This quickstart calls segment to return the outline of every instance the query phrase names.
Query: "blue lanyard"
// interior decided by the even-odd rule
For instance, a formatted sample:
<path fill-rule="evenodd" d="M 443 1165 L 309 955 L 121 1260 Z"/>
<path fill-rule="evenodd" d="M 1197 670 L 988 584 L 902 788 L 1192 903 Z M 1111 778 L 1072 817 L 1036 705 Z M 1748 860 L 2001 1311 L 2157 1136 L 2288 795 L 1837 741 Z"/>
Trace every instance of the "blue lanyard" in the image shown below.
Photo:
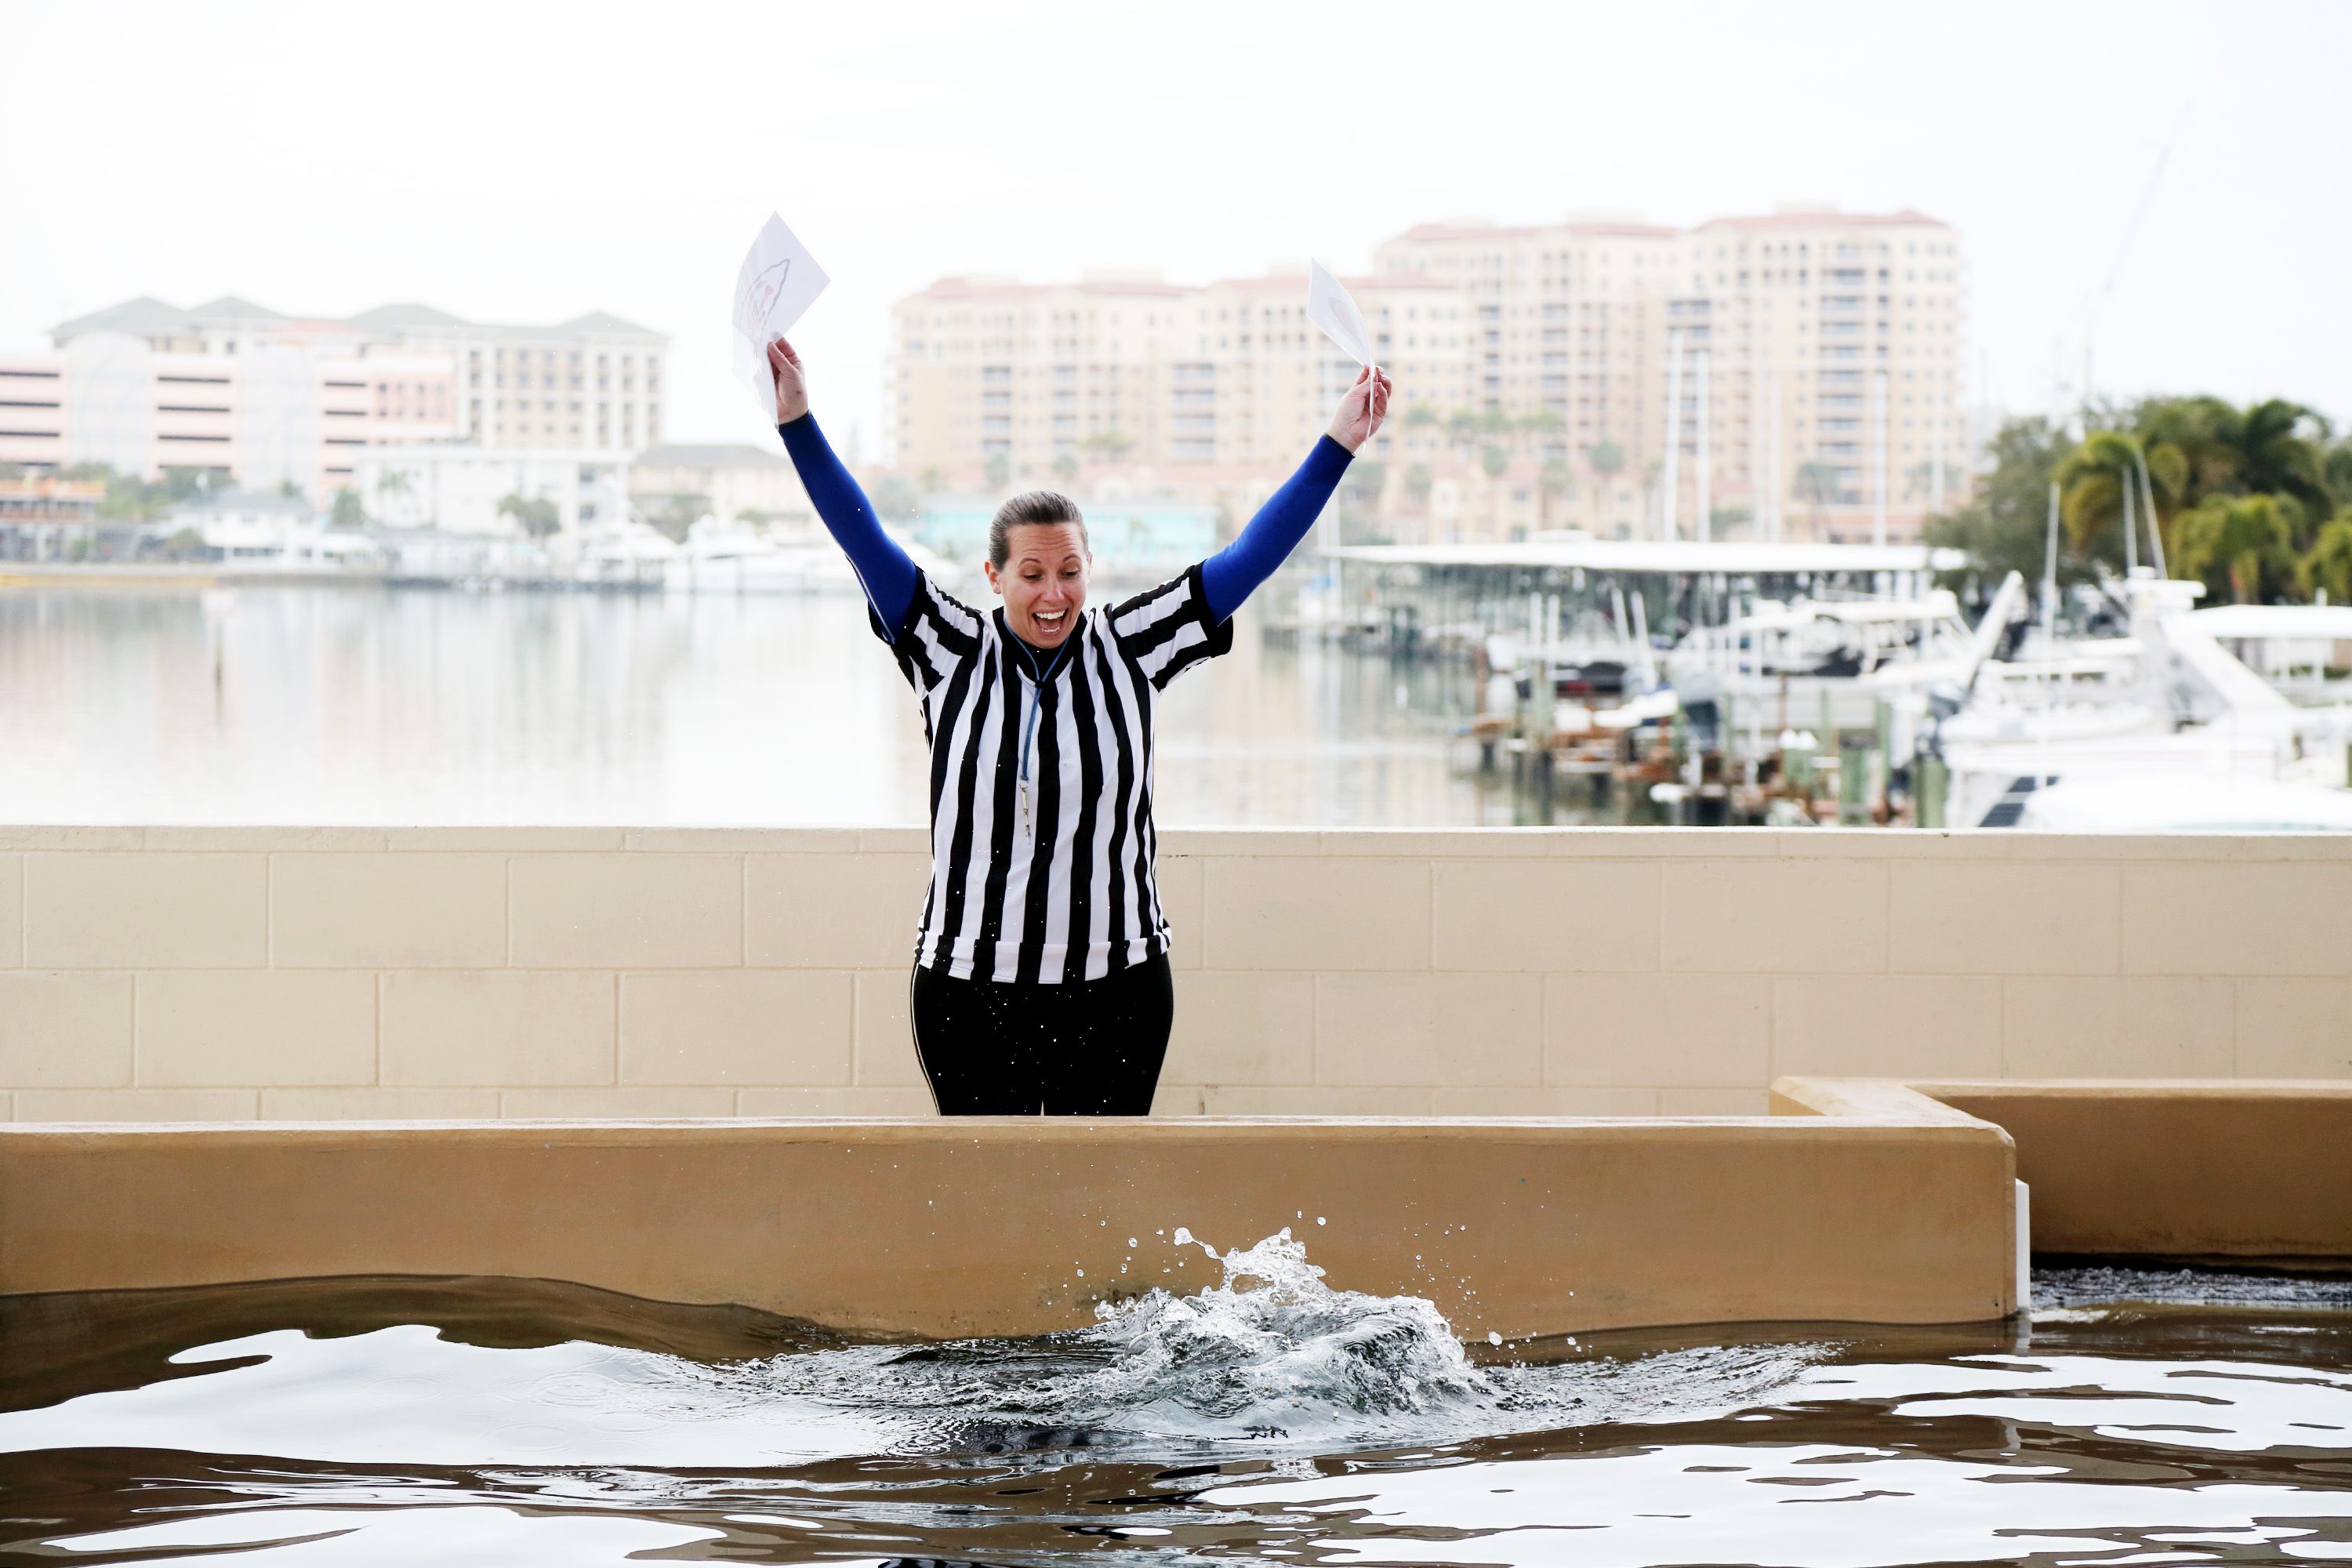
<path fill-rule="evenodd" d="M 1020 758 L 1020 780 L 1024 788 L 1029 781 L 1030 755 L 1045 682 L 1052 678 L 1077 634 L 1078 627 L 1073 626 L 1069 636 L 1049 662 L 1044 673 L 1039 673 L 1033 655 L 1027 645 L 1015 633 L 1011 635 L 1032 675 L 1034 690 L 1025 722 Z"/>

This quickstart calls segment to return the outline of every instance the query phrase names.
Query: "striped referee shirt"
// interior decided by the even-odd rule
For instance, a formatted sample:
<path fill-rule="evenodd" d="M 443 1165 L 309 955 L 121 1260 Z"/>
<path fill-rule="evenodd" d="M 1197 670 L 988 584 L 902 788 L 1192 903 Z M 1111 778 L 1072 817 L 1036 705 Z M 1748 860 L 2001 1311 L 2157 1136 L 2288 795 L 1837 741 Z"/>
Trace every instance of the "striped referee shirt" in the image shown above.
<path fill-rule="evenodd" d="M 930 757 L 931 875 L 916 943 L 916 963 L 960 977 L 1046 984 L 1097 979 L 1166 952 L 1171 937 L 1156 889 L 1152 784 L 1154 704 L 1177 675 L 1232 647 L 1232 621 L 1212 622 L 1198 568 L 1109 608 L 1085 609 L 1041 687 L 1000 609 L 985 616 L 953 599 L 924 574 L 896 635 L 873 616 L 920 701 Z M 1020 758 L 1035 709 L 1024 793 Z"/>

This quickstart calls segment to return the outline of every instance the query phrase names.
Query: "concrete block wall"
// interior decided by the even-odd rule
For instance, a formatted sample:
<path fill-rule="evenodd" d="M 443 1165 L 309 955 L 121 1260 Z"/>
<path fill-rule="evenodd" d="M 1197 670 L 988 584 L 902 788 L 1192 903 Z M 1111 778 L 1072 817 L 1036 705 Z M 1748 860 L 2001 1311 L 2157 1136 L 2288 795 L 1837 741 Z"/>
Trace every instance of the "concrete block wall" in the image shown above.
<path fill-rule="evenodd" d="M 2011 834 L 1511 829 L 1446 831 L 1170 831 L 1162 835 L 1161 892 L 1177 935 L 1178 1017 L 1159 1113 L 1758 1114 L 1774 1076 L 2352 1078 L 2352 836 L 2057 837 Z M 0 827 L 0 1104 L 15 1121 L 898 1115 L 929 1111 L 905 1024 L 907 956 L 927 865 L 919 830 Z"/>

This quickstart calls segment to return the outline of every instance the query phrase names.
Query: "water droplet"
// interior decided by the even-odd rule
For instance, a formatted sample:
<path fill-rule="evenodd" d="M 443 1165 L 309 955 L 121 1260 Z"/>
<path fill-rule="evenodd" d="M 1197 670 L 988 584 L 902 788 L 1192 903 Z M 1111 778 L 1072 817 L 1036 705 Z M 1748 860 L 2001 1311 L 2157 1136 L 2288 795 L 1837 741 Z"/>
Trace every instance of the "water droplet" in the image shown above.
<path fill-rule="evenodd" d="M 1316 1223 L 1320 1226 L 1325 1226 L 1327 1221 L 1325 1216 L 1318 1215 Z"/>
<path fill-rule="evenodd" d="M 1503 1342 L 1502 1338 L 1497 1331 L 1490 1331 L 1486 1337 L 1489 1344 L 1499 1347 Z"/>
<path fill-rule="evenodd" d="M 1128 1238 L 1127 1246 L 1130 1248 L 1136 1247 L 1139 1244 L 1138 1238 L 1134 1237 Z"/>

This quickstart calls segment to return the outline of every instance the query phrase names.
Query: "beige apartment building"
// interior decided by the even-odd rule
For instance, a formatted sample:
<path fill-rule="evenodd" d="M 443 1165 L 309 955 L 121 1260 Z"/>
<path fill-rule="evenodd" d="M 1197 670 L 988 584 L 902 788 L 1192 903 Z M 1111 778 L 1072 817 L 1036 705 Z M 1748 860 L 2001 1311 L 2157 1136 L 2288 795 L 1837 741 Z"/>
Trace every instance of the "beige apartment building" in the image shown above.
<path fill-rule="evenodd" d="M 631 454 L 662 440 L 667 337 L 601 311 L 545 327 L 470 322 L 422 303 L 383 305 L 348 319 L 372 340 L 408 352 L 446 355 L 456 374 L 455 438 L 473 444 L 519 449 L 558 447 Z"/>
<path fill-rule="evenodd" d="M 447 357 L 374 348 L 340 331 L 319 330 L 231 299 L 190 312 L 143 298 L 60 325 L 49 353 L 0 354 L 0 459 L 40 474 L 87 462 L 152 478 L 172 468 L 201 468 L 250 489 L 273 490 L 289 482 L 319 502 L 352 482 L 359 457 L 373 447 L 448 438 L 454 431 L 455 378 Z"/>
<path fill-rule="evenodd" d="M 1042 482 L 1074 464 L 1225 468 L 1295 463 L 1314 442 L 1357 370 L 1305 317 L 1305 271 L 1185 287 L 1139 275 L 1094 274 L 1071 284 L 1023 284 L 1002 279 L 950 277 L 899 302 L 894 312 L 895 463 L 905 470 L 967 480 L 999 459 L 1011 479 Z M 1348 279 L 1385 364 L 1401 385 L 1452 406 L 1468 396 L 1468 340 L 1461 290 L 1431 279 L 1404 275 Z M 1387 456 L 1385 435 L 1371 456 Z"/>
<path fill-rule="evenodd" d="M 143 297 L 62 323 L 52 331 L 52 353 L 0 356 L 0 459 L 40 471 L 90 461 L 151 476 L 173 467 L 204 467 L 250 489 L 274 489 L 289 480 L 317 501 L 354 482 L 361 458 L 378 447 L 446 442 L 510 450 L 587 452 L 600 461 L 623 458 L 661 438 L 666 338 L 608 315 L 590 314 L 551 327 L 478 324 L 422 305 L 388 305 L 348 318 L 295 317 L 229 296 L 189 310 Z"/>
<path fill-rule="evenodd" d="M 1683 232 L 1602 217 L 1513 228 L 1468 224 L 1420 226 L 1378 248 L 1376 269 L 1431 278 L 1463 289 L 1474 316 L 1474 389 L 1480 403 L 1517 413 L 1548 408 L 1563 422 L 1549 455 L 1571 458 L 1580 471 L 1570 509 L 1584 527 L 1640 537 L 1778 537 L 1869 542 L 1882 526 L 1890 541 L 1916 539 L 1925 515 L 1961 489 L 1969 456 L 1960 384 L 1968 281 L 1956 231 L 1917 212 L 1874 215 L 1799 208 L 1711 221 Z M 1603 445 L 1616 447 L 1623 465 L 1614 478 L 1595 473 L 1590 454 Z"/>
<path fill-rule="evenodd" d="M 1602 216 L 1515 228 L 1474 222 L 1421 225 L 1378 247 L 1373 276 L 1347 279 L 1398 383 L 1401 408 L 1369 456 L 1388 464 L 1384 508 L 1401 539 L 1508 537 L 1563 526 L 1628 537 L 1915 539 L 1925 514 L 1962 489 L 1969 459 L 1960 382 L 1968 283 L 1957 233 L 1933 217 L 1801 209 L 1715 220 L 1686 231 Z M 1042 482 L 1060 466 L 1112 461 L 1174 471 L 1286 467 L 1322 426 L 1353 369 L 1306 319 L 1304 273 L 1185 287 L 1136 275 L 1097 274 L 1064 285 L 952 277 L 901 301 L 893 314 L 896 463 L 910 472 L 971 477 L 1000 458 L 1009 481 Z"/>

